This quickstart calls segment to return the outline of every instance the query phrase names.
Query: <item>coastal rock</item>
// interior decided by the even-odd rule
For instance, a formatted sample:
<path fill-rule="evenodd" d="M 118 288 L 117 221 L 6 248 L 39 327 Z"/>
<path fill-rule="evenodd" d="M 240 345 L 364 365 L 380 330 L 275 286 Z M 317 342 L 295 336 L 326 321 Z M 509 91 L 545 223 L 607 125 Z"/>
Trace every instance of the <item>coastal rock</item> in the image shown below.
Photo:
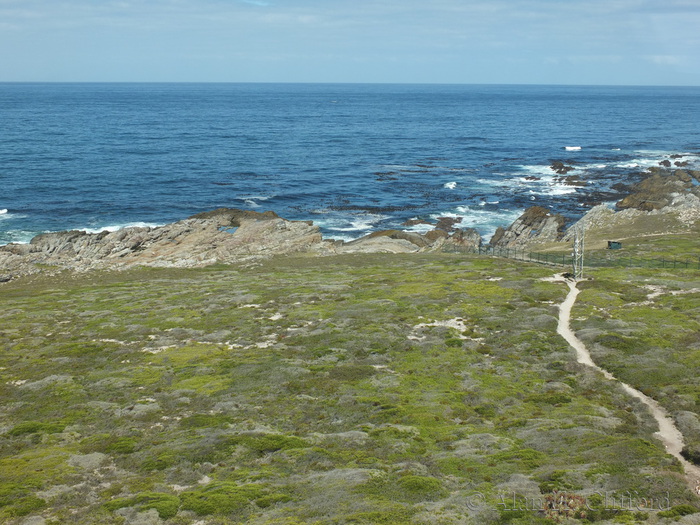
<path fill-rule="evenodd" d="M 472 251 L 481 245 L 482 239 L 479 233 L 473 229 L 453 229 L 451 234 L 444 230 L 437 228 L 425 234 L 420 234 L 398 230 L 388 230 L 375 232 L 359 239 L 345 243 L 340 243 L 334 246 L 335 253 L 396 253 Z"/>
<path fill-rule="evenodd" d="M 436 224 L 435 229 L 439 230 L 443 230 L 447 232 L 453 232 L 457 230 L 455 227 L 456 224 L 460 224 L 463 220 L 462 217 L 439 217 L 437 225 Z"/>
<path fill-rule="evenodd" d="M 390 230 L 377 232 L 349 242 L 339 243 L 334 246 L 334 253 L 342 254 L 351 253 L 414 253 L 419 251 L 423 247 L 413 241 L 416 239 L 411 239 L 398 235 L 398 230 Z M 417 234 L 412 234 L 418 237 L 421 237 Z"/>
<path fill-rule="evenodd" d="M 700 220 L 700 196 L 694 191 L 672 194 L 668 196 L 669 203 L 663 208 L 650 211 L 644 211 L 634 208 L 630 208 L 617 211 L 605 204 L 598 205 L 590 210 L 567 230 L 561 241 L 568 242 L 573 241 L 576 229 L 582 227 L 586 232 L 587 238 L 596 238 L 601 245 L 597 247 L 603 247 L 606 240 L 621 240 L 627 235 L 651 235 L 687 231 L 694 227 Z"/>
<path fill-rule="evenodd" d="M 467 228 L 465 229 L 456 229 L 453 234 L 443 238 L 440 247 L 442 251 L 450 252 L 457 251 L 461 252 L 478 250 L 482 243 L 481 235 L 474 228 Z M 425 236 L 430 238 L 430 234 L 433 233 L 439 232 L 439 230 L 435 230 L 435 232 L 429 232 Z"/>
<path fill-rule="evenodd" d="M 492 247 L 504 248 L 521 247 L 537 242 L 559 241 L 562 236 L 565 220 L 561 215 L 552 214 L 547 208 L 536 206 L 528 209 L 506 229 L 499 227 L 490 241 Z"/>
<path fill-rule="evenodd" d="M 77 271 L 100 267 L 127 267 L 132 265 L 169 266 L 199 266 L 216 262 L 233 262 L 247 256 L 291 253 L 322 250 L 324 244 L 318 227 L 307 221 L 287 221 L 270 212 L 263 213 L 225 208 L 201 214 L 165 226 L 153 228 L 131 227 L 114 232 L 88 233 L 80 231 L 49 233 L 36 236 L 28 245 L 10 245 L 0 248 L 0 268 L 27 273 L 27 265 L 44 264 Z"/>
<path fill-rule="evenodd" d="M 632 186 L 632 193 L 616 203 L 619 209 L 628 209 L 632 208 L 647 212 L 661 209 L 673 202 L 673 195 L 692 189 L 693 184 L 691 175 L 681 169 L 671 172 L 654 167 L 643 180 Z"/>
<path fill-rule="evenodd" d="M 89 233 L 82 231 L 67 231 L 38 235 L 25 245 L 11 244 L 0 248 L 0 282 L 7 282 L 16 276 L 39 272 L 39 268 L 54 268 L 48 271 L 85 271 L 98 268 L 126 268 L 136 265 L 163 267 L 196 267 L 216 263 L 231 263 L 253 258 L 300 253 L 323 255 L 339 253 L 410 253 L 422 251 L 458 251 L 480 246 L 481 238 L 475 230 L 454 228 L 459 219 L 445 218 L 438 225 L 443 229 L 436 229 L 424 235 L 398 230 L 376 232 L 351 242 L 323 240 L 319 228 L 310 221 L 291 221 L 281 218 L 273 212 L 260 213 L 236 209 L 222 208 L 192 216 L 184 220 L 158 227 L 132 227 L 113 232 Z"/>
<path fill-rule="evenodd" d="M 550 165 L 550 169 L 551 169 L 560 175 L 566 175 L 570 171 L 576 169 L 572 166 L 569 166 L 560 161 L 555 161 Z"/>

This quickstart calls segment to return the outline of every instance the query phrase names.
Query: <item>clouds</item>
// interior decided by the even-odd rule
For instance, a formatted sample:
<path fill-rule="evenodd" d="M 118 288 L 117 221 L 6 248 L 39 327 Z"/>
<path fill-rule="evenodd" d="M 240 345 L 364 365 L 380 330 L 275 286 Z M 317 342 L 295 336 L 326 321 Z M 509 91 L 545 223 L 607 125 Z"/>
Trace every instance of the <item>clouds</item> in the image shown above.
<path fill-rule="evenodd" d="M 109 0 L 98 2 L 87 0 L 0 0 L 0 80 L 275 81 L 459 82 L 549 83 L 565 81 L 575 83 L 657 83 L 661 74 L 665 83 L 700 84 L 700 45 L 695 28 L 700 26 L 700 8 L 695 0 L 670 0 L 664 3 L 648 0 L 593 0 L 585 2 L 562 2 L 558 0 L 343 0 Z"/>

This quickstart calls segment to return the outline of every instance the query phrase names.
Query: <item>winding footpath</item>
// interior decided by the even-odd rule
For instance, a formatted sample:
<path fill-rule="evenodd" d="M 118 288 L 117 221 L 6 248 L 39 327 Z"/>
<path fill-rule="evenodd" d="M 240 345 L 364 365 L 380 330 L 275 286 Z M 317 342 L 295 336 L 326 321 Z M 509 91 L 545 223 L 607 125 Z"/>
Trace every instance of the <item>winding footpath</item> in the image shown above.
<path fill-rule="evenodd" d="M 588 366 L 602 373 L 606 379 L 618 382 L 629 395 L 638 399 L 648 407 L 652 415 L 657 422 L 659 429 L 654 435 L 663 443 L 668 453 L 678 459 L 682 465 L 686 474 L 686 478 L 691 488 L 695 493 L 700 495 L 700 467 L 689 462 L 680 454 L 684 444 L 683 436 L 666 410 L 656 401 L 636 389 L 614 377 L 610 372 L 601 368 L 593 361 L 589 352 L 583 342 L 576 337 L 570 327 L 570 321 L 571 311 L 579 292 L 575 281 L 566 279 L 558 275 L 552 281 L 567 283 L 569 292 L 566 298 L 559 308 L 559 316 L 557 332 L 575 349 L 578 362 Z"/>

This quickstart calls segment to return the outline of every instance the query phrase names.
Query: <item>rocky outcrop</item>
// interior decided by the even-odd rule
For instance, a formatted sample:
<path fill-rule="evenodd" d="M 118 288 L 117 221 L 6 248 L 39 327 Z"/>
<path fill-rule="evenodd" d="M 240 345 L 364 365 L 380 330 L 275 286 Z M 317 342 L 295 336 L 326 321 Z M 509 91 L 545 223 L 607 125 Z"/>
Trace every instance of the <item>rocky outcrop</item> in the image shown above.
<path fill-rule="evenodd" d="M 566 242 L 573 241 L 576 229 L 582 227 L 586 233 L 587 238 L 598 239 L 601 243 L 605 240 L 619 240 L 631 236 L 667 234 L 677 233 L 690 230 L 700 219 L 700 197 L 691 192 L 673 194 L 665 207 L 648 212 L 633 208 L 621 210 L 616 210 L 605 204 L 598 205 L 590 210 L 578 221 L 568 228 L 562 240 Z"/>
<path fill-rule="evenodd" d="M 260 213 L 231 209 L 220 209 L 160 227 L 152 228 L 125 228 L 119 231 L 94 234 L 77 231 L 50 233 L 36 236 L 29 244 L 0 246 L 0 268 L 6 269 L 1 273 L 26 272 L 37 265 L 46 265 L 78 271 L 106 267 L 118 268 L 139 265 L 174 267 L 200 266 L 217 262 L 234 262 L 251 255 L 286 254 L 307 251 L 323 247 L 321 234 L 318 227 L 309 222 L 284 220 L 272 212 Z"/>
<path fill-rule="evenodd" d="M 536 206 L 527 209 L 516 221 L 507 228 L 498 227 L 490 242 L 490 246 L 497 248 L 504 248 L 523 247 L 538 242 L 559 241 L 561 238 L 565 224 L 564 216 L 551 213 L 547 208 Z"/>
<path fill-rule="evenodd" d="M 41 268 L 82 271 L 99 268 L 124 268 L 136 265 L 167 267 L 195 267 L 218 263 L 233 263 L 253 258 L 300 253 L 322 255 L 360 253 L 470 252 L 479 248 L 483 240 L 475 229 L 458 227 L 462 220 L 458 217 L 440 217 L 435 224 L 418 219 L 405 225 L 431 225 L 434 229 L 424 234 L 397 230 L 379 231 L 350 242 L 324 240 L 318 227 L 310 221 L 288 221 L 271 212 L 260 213 L 244 210 L 223 208 L 193 216 L 181 221 L 155 228 L 126 228 L 118 231 L 93 234 L 80 231 L 68 231 L 38 235 L 29 244 L 0 246 L 0 285 L 20 275 L 39 272 Z M 652 168 L 644 179 L 629 188 L 630 195 L 618 202 L 618 211 L 603 204 L 592 209 L 574 226 L 585 226 L 587 232 L 595 232 L 599 238 L 624 238 L 624 231 L 638 235 L 681 231 L 695 225 L 700 217 L 700 172 Z M 507 228 L 499 227 L 489 243 L 493 248 L 522 248 L 538 244 L 572 240 L 574 227 L 564 234 L 565 218 L 541 207 L 531 207 Z M 552 168 L 566 173 L 568 167 L 554 163 Z M 579 184 L 578 179 L 572 178 L 571 184 Z"/>
<path fill-rule="evenodd" d="M 695 191 L 691 174 L 683 170 L 668 171 L 658 168 L 652 168 L 646 178 L 632 186 L 630 195 L 617 202 L 618 209 L 636 209 L 647 212 L 661 209 L 672 203 L 676 194 Z"/>
<path fill-rule="evenodd" d="M 475 230 L 463 230 L 452 227 L 459 221 L 445 221 L 441 224 L 452 231 L 437 229 L 424 235 L 398 230 L 376 232 L 352 242 L 324 240 L 318 227 L 310 221 L 288 221 L 271 212 L 260 213 L 243 210 L 223 208 L 193 216 L 181 221 L 155 228 L 125 228 L 116 232 L 88 233 L 81 231 L 67 231 L 38 235 L 28 245 L 11 244 L 0 248 L 0 283 L 9 281 L 15 276 L 37 272 L 41 266 L 78 271 L 100 268 L 125 268 L 136 265 L 163 267 L 196 267 L 216 263 L 233 263 L 251 258 L 300 253 L 323 255 L 350 253 L 409 253 L 423 251 L 453 251 L 477 248 L 482 240 Z"/>
<path fill-rule="evenodd" d="M 480 235 L 475 229 L 459 229 L 451 228 L 451 233 L 437 228 L 424 234 L 420 234 L 398 230 L 387 230 L 375 232 L 359 239 L 344 243 L 336 243 L 333 247 L 334 253 L 403 253 L 426 252 L 467 252 L 477 250 L 483 241 Z"/>
<path fill-rule="evenodd" d="M 564 175 L 571 171 L 575 169 L 573 166 L 566 165 L 560 161 L 555 161 L 549 166 L 553 171 L 560 175 Z"/>

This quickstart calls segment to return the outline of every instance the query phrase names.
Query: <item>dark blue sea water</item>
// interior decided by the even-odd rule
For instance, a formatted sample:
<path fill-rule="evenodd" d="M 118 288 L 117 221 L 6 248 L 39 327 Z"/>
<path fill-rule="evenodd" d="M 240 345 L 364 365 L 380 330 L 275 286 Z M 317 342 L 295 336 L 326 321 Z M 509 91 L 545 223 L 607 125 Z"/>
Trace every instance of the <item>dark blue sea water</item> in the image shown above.
<path fill-rule="evenodd" d="M 573 218 L 595 203 L 615 200 L 619 194 L 611 186 L 636 179 L 639 172 L 666 159 L 700 169 L 700 88 L 441 85 L 167 84 L 0 84 L 0 243 L 25 242 L 38 233 L 68 229 L 99 230 L 133 224 L 162 224 L 222 206 L 275 211 L 285 218 L 311 220 L 320 225 L 327 237 L 353 239 L 374 230 L 399 227 L 408 219 L 456 216 L 488 237 L 498 225 L 507 225 L 530 205 L 544 205 Z M 557 159 L 577 168 L 572 172 L 585 186 L 569 186 L 548 166 Z"/>

